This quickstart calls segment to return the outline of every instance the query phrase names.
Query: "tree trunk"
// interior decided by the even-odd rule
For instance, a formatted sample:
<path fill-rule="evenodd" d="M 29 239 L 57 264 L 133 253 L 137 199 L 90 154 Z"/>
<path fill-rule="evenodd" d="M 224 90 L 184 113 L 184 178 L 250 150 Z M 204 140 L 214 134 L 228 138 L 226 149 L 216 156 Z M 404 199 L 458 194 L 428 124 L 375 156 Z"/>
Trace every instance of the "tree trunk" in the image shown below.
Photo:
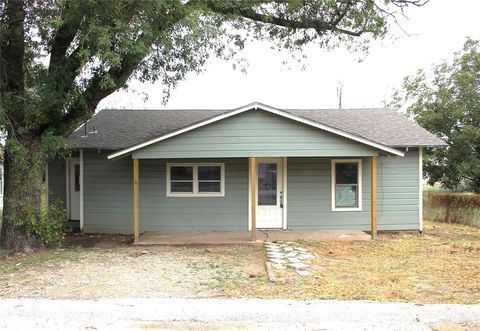
<path fill-rule="evenodd" d="M 38 144 L 32 144 L 27 147 L 15 148 L 10 148 L 9 140 L 7 137 L 4 159 L 4 200 L 3 219 L 0 237 L 0 247 L 10 251 L 19 251 L 30 252 L 35 249 L 43 248 L 44 244 L 42 238 L 33 232 L 35 224 L 39 224 L 40 220 L 40 205 L 42 181 L 42 163 L 39 159 Z"/>

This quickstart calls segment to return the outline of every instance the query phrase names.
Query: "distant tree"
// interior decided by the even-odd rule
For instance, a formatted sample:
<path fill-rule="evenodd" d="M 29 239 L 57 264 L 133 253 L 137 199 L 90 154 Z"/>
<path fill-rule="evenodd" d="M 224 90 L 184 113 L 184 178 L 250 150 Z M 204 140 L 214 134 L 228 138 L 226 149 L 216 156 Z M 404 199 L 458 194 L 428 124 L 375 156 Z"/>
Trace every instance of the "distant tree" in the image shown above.
<path fill-rule="evenodd" d="M 363 49 L 369 40 L 385 36 L 390 22 L 395 20 L 395 15 L 409 5 L 420 6 L 427 0 L 303 0 L 233 1 L 205 0 L 1 0 L 0 5 L 0 129 L 6 132 L 5 159 L 5 186 L 3 218 L 0 245 L 7 249 L 22 250 L 43 245 L 49 228 L 43 215 L 58 214 L 43 212 L 40 207 L 41 179 L 47 160 L 69 146 L 65 139 L 84 118 L 92 115 L 100 101 L 115 91 L 126 86 L 131 77 L 150 82 L 161 81 L 166 87 L 166 94 L 190 72 L 201 72 L 210 55 L 228 59 L 243 47 L 247 39 L 268 40 L 285 50 L 301 50 L 306 44 L 317 43 L 318 47 L 329 48 L 341 45 Z"/>
<path fill-rule="evenodd" d="M 420 69 L 415 76 L 405 77 L 401 91 L 397 91 L 394 96 L 394 104 L 399 105 L 406 105 L 407 111 L 421 126 L 436 134 L 448 143 L 448 148 L 427 149 L 424 161 L 424 174 L 428 177 L 431 184 L 439 181 L 445 188 L 454 189 L 466 183 L 475 193 L 480 193 L 480 57 L 479 40 L 468 39 L 465 43 L 462 50 L 454 54 L 453 61 L 446 61 L 434 66 L 431 75 Z"/>

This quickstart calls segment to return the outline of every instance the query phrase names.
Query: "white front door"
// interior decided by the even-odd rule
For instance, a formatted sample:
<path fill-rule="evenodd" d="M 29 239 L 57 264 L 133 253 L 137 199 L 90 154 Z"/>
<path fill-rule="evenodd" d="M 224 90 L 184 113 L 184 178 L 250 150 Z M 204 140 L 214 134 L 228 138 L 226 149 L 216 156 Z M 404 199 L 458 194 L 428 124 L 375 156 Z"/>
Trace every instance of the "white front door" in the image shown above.
<path fill-rule="evenodd" d="M 283 183 L 282 162 L 282 158 L 259 158 L 257 162 L 257 187 L 256 228 L 282 228 L 283 224 Z"/>
<path fill-rule="evenodd" d="M 80 220 L 80 161 L 77 159 L 71 159 L 69 163 L 69 198 L 70 220 Z"/>

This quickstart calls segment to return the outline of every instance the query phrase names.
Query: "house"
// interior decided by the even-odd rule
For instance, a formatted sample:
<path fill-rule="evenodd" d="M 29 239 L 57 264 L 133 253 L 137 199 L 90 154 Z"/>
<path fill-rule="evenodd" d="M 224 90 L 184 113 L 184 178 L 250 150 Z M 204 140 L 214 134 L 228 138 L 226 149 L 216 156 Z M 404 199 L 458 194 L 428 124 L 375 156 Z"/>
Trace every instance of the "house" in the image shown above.
<path fill-rule="evenodd" d="M 77 150 L 69 160 L 52 160 L 48 166 L 48 181 L 49 201 L 63 200 L 70 220 L 78 220 L 82 230 L 91 233 L 134 233 L 136 239 L 143 231 L 159 231 L 166 233 L 209 231 L 247 231 L 258 228 L 279 229 L 342 229 L 371 231 L 382 230 L 422 230 L 422 150 L 426 147 L 445 146 L 444 142 L 401 114 L 389 109 L 358 109 L 324 110 L 278 109 L 259 103 L 253 103 L 233 110 L 102 110 L 70 136 Z"/>

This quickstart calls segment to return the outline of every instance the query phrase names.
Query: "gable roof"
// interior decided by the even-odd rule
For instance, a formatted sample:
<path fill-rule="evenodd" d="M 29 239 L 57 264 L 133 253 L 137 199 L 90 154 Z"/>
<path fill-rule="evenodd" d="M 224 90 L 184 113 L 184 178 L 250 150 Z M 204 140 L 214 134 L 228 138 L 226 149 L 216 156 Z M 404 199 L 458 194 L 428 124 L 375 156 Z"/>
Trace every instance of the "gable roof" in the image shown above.
<path fill-rule="evenodd" d="M 258 103 L 254 103 L 242 107 L 230 110 L 103 110 L 99 112 L 87 122 L 87 131 L 91 131 L 95 127 L 97 133 L 90 133 L 84 138 L 84 124 L 69 137 L 78 148 L 96 148 L 121 151 L 110 155 L 116 157 L 134 150 L 208 124 L 253 109 L 268 111 L 283 117 L 325 130 L 397 155 L 403 154 L 395 147 L 432 146 L 439 146 L 446 145 L 443 141 L 400 113 L 387 109 L 301 109 L 292 109 L 282 110 Z"/>

